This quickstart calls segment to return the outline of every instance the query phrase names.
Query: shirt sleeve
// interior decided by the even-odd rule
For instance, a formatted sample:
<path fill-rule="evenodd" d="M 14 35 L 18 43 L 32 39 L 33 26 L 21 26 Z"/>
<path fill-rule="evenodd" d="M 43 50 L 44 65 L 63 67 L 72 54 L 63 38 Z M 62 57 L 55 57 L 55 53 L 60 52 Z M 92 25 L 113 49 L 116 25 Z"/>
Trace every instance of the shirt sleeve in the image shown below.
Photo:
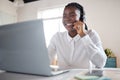
<path fill-rule="evenodd" d="M 50 44 L 48 46 L 48 53 L 51 65 L 52 63 L 52 62 L 54 59 L 56 52 L 56 48 L 55 44 L 56 40 L 55 37 L 56 39 L 56 33 L 51 39 Z"/>
<path fill-rule="evenodd" d="M 82 42 L 84 43 L 85 48 L 87 51 L 88 57 L 95 66 L 100 68 L 104 67 L 105 63 L 106 63 L 106 59 L 107 59 L 106 55 L 102 47 L 102 45 L 99 35 L 97 34 L 98 33 L 93 30 L 92 30 L 87 34 L 85 34 L 87 35 L 82 38 Z"/>

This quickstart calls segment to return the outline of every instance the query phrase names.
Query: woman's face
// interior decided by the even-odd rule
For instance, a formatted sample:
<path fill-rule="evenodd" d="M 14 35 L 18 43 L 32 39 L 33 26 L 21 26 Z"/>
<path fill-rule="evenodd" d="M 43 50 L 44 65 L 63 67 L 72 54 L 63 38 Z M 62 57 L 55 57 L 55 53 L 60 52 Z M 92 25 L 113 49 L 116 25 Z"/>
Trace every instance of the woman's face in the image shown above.
<path fill-rule="evenodd" d="M 74 7 L 67 7 L 64 9 L 63 16 L 63 24 L 68 31 L 70 32 L 77 31 L 72 27 L 74 27 L 74 23 L 77 21 L 79 21 L 80 15 L 80 11 Z"/>

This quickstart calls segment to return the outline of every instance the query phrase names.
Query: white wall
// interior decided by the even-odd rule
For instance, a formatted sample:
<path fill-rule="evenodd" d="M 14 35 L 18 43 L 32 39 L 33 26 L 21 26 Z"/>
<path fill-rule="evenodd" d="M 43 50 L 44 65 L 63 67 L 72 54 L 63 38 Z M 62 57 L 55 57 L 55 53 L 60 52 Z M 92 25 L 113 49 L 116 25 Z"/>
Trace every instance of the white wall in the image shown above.
<path fill-rule="evenodd" d="M 89 28 L 92 28 L 96 30 L 100 35 L 101 39 L 103 43 L 103 47 L 106 48 L 110 48 L 114 52 L 117 57 L 117 66 L 120 67 L 120 39 L 119 35 L 120 33 L 119 29 L 120 25 L 120 0 L 42 0 L 38 1 L 31 3 L 26 4 L 24 7 L 19 8 L 17 12 L 18 12 L 18 21 L 21 21 L 35 19 L 37 18 L 37 14 L 38 10 L 40 10 L 56 7 L 63 6 L 69 2 L 74 1 L 76 1 L 83 5 L 85 9 L 86 13 L 86 23 L 88 24 Z"/>
<path fill-rule="evenodd" d="M 13 5 L 10 1 L 6 0 L 0 0 L 0 11 L 2 11 L 8 13 L 12 15 L 16 15 L 16 10 L 17 8 L 13 6 Z"/>
<path fill-rule="evenodd" d="M 9 1 L 9 0 L 0 0 L 0 24 L 3 24 L 16 22 L 17 18 L 17 14 L 16 9 L 18 9 L 14 6 L 13 6 L 12 2 Z"/>
<path fill-rule="evenodd" d="M 37 14 L 38 10 L 42 10 L 55 7 L 58 7 L 62 5 L 64 6 L 65 2 L 67 2 L 67 0 L 60 1 L 56 0 L 39 0 L 41 1 L 37 1 L 30 3 L 26 4 L 24 7 L 20 7 L 17 12 L 18 14 L 18 21 L 23 21 L 27 20 L 36 19 L 37 18 Z"/>

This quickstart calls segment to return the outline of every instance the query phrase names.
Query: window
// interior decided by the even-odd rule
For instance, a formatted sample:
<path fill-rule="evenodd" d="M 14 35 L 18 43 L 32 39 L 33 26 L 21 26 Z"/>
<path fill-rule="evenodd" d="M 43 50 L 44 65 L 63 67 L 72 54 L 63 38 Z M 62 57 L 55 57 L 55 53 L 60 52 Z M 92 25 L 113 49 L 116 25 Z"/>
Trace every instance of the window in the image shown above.
<path fill-rule="evenodd" d="M 52 38 L 52 37 L 56 32 L 60 32 L 65 31 L 65 29 L 62 23 L 62 20 L 63 8 L 53 8 L 55 9 L 50 9 L 42 11 L 39 11 L 38 14 L 38 19 L 43 19 L 43 23 L 44 27 L 45 36 L 47 47 L 49 43 L 51 38 Z"/>

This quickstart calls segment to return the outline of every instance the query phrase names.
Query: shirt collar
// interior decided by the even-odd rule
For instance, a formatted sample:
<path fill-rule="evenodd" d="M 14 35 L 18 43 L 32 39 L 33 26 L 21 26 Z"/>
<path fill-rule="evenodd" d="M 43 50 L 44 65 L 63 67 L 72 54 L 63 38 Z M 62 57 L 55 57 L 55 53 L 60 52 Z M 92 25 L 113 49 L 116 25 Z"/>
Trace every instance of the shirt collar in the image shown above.
<path fill-rule="evenodd" d="M 73 39 L 76 43 L 77 40 L 81 39 L 80 35 L 78 34 L 74 37 L 73 38 L 69 36 L 68 31 L 67 34 L 67 38 L 70 43 Z"/>

